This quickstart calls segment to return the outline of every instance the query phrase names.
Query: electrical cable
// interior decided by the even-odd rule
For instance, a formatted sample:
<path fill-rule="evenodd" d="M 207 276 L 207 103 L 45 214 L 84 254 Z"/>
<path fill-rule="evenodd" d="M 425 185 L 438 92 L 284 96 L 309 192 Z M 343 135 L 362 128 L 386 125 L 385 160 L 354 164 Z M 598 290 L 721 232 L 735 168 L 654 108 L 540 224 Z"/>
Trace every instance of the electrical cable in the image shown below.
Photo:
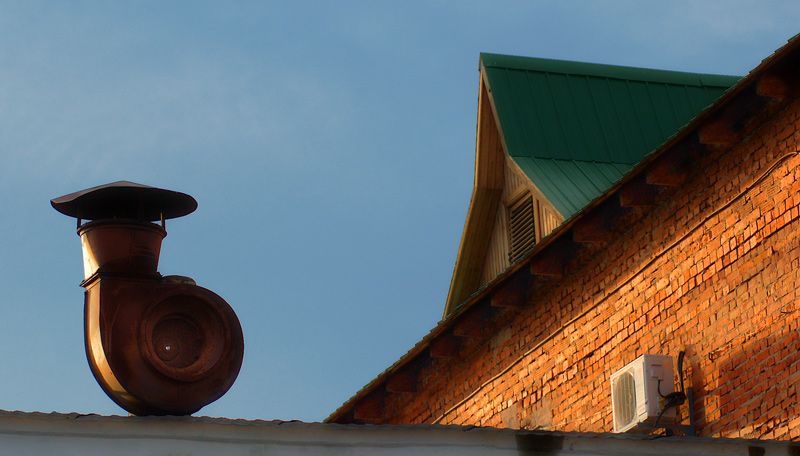
<path fill-rule="evenodd" d="M 677 363 L 678 373 L 679 378 L 680 382 L 680 392 L 685 394 L 683 374 L 683 363 L 685 355 L 685 346 L 681 344 L 679 351 Z"/>
<path fill-rule="evenodd" d="M 660 398 L 664 399 L 660 412 L 652 427 L 657 427 L 658 423 L 665 412 L 670 408 L 676 407 L 683 404 L 686 400 L 686 395 L 683 389 L 682 367 L 685 350 L 684 346 L 682 344 L 678 357 L 678 369 L 680 381 L 681 391 L 669 393 L 666 396 L 661 393 L 660 386 L 662 381 L 661 377 L 657 379 L 657 392 Z M 661 404 L 662 400 L 658 402 Z"/>
<path fill-rule="evenodd" d="M 798 151 L 794 151 L 785 154 L 777 159 L 752 182 L 731 199 L 707 215 L 699 222 L 645 263 L 596 302 L 555 330 L 543 339 L 535 344 L 505 368 L 480 385 L 472 392 L 447 410 L 430 424 L 437 424 L 449 414 L 475 396 L 484 388 L 508 372 L 528 356 L 538 349 L 600 305 L 651 266 L 665 254 L 685 240 L 698 229 L 703 226 L 712 218 L 729 207 L 758 184 L 781 163 L 791 157 L 798 155 Z M 678 359 L 681 364 L 683 359 Z"/>

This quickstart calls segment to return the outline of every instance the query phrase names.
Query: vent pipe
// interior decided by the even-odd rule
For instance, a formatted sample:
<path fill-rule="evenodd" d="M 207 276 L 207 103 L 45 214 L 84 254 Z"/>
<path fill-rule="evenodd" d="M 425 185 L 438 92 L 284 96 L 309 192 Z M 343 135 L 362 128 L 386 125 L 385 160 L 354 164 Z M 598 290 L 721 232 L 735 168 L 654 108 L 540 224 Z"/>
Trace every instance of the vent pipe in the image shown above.
<path fill-rule="evenodd" d="M 187 215 L 197 208 L 196 200 L 187 194 L 122 181 L 92 188 L 51 200 L 52 206 L 61 213 L 76 218 L 83 251 L 85 280 L 80 284 L 85 288 L 84 321 L 85 349 L 92 372 L 105 393 L 122 408 L 135 415 L 190 415 L 225 394 L 236 379 L 243 359 L 244 342 L 240 324 L 233 310 L 226 301 L 211 291 L 196 285 L 191 278 L 179 276 L 163 276 L 157 272 L 161 243 L 166 234 L 166 220 Z"/>

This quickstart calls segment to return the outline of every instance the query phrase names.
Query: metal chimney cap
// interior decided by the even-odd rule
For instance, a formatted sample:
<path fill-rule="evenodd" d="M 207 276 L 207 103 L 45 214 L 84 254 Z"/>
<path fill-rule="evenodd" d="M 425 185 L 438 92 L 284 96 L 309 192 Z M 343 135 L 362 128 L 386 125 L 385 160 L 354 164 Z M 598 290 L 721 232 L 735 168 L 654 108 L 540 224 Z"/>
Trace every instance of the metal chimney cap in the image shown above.
<path fill-rule="evenodd" d="M 119 181 L 76 192 L 51 200 L 53 208 L 66 215 L 80 219 L 95 220 L 121 218 L 145 221 L 155 221 L 180 217 L 187 215 L 196 210 L 197 204 L 196 200 L 188 194 L 148 186 L 126 181 Z"/>

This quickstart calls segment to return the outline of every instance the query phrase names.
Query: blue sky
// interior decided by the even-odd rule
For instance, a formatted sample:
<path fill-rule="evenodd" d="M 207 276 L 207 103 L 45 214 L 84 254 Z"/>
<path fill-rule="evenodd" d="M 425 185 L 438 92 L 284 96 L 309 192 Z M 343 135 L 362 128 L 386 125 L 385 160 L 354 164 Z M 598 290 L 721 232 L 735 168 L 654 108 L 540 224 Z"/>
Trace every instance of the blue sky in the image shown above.
<path fill-rule="evenodd" d="M 228 394 L 198 414 L 234 418 L 321 421 L 420 340 L 440 320 L 472 189 L 480 51 L 696 72 L 743 75 L 800 31 L 800 11 L 795 2 L 694 1 L 668 2 L 614 1 L 446 2 L 161 2 L 0 2 L 0 244 L 0 345 L 0 410 L 125 414 L 97 386 L 86 363 L 82 337 L 82 258 L 73 220 L 51 209 L 49 199 L 121 179 L 189 193 L 199 201 L 198 211 L 168 223 L 159 271 L 188 276 L 224 297 L 237 312 L 244 330 L 246 349 L 242 373 Z"/>

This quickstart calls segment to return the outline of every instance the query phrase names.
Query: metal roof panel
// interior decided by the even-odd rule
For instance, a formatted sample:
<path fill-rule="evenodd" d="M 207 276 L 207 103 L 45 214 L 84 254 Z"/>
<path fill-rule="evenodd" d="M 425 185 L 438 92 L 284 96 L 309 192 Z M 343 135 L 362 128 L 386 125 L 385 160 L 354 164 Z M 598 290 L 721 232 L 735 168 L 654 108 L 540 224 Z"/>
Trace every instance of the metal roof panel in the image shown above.
<path fill-rule="evenodd" d="M 543 193 L 547 195 L 551 204 L 566 218 L 577 212 L 601 193 L 609 188 L 631 169 L 632 165 L 622 164 L 542 159 L 526 157 L 520 157 L 516 159 L 520 167 L 531 179 Z"/>
<path fill-rule="evenodd" d="M 622 165 L 626 171 L 659 146 L 738 81 L 740 77 L 710 75 L 490 54 L 481 54 L 481 61 L 493 99 L 507 151 L 545 195 L 566 218 L 599 195 L 620 177 L 613 165 Z M 547 165 L 541 160 L 558 160 Z M 524 159 L 534 159 L 525 165 Z M 556 174 L 547 174 L 544 168 Z"/>

